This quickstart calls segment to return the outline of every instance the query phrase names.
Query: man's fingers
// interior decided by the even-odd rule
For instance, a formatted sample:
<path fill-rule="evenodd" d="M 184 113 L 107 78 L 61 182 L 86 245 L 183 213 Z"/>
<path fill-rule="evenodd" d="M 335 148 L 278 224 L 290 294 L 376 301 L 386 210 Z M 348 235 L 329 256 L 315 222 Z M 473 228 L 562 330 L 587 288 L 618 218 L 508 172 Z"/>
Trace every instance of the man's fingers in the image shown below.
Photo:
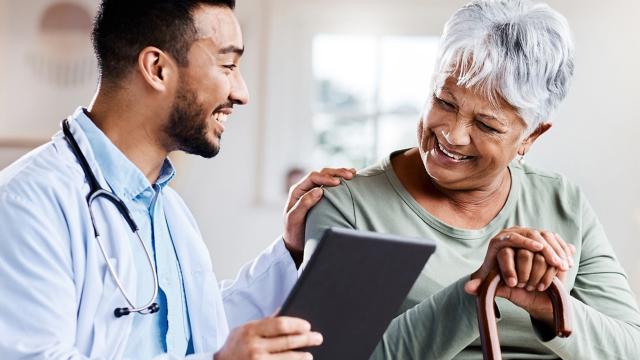
<path fill-rule="evenodd" d="M 528 250 L 522 249 L 518 249 L 516 253 L 516 268 L 518 281 L 517 288 L 524 288 L 529 279 L 533 263 L 534 253 Z"/>
<path fill-rule="evenodd" d="M 514 257 L 515 253 L 513 249 L 509 247 L 505 247 L 498 252 L 497 257 L 498 263 L 503 280 L 508 286 L 512 287 L 516 285 L 518 281 L 517 275 L 515 267 Z"/>
<path fill-rule="evenodd" d="M 269 355 L 269 356 L 264 359 L 273 360 L 312 360 L 313 358 L 312 354 L 307 352 L 306 352 L 287 351 L 289 352 L 283 352 Z"/>
<path fill-rule="evenodd" d="M 258 335 L 264 337 L 275 337 L 287 335 L 302 334 L 310 331 L 311 327 L 310 323 L 305 320 L 297 318 L 284 316 L 282 317 L 268 318 L 255 322 L 255 330 Z"/>
<path fill-rule="evenodd" d="M 289 192 L 289 199 L 286 210 L 288 211 L 295 203 L 299 198 L 312 189 L 319 186 L 336 186 L 340 184 L 340 178 L 351 179 L 355 174 L 355 169 L 339 168 L 326 168 L 318 172 L 312 172 L 308 174 L 301 180 L 293 186 L 291 188 Z"/>
<path fill-rule="evenodd" d="M 317 332 L 309 332 L 301 334 L 289 335 L 265 339 L 265 348 L 270 353 L 277 353 L 294 350 L 307 347 L 317 346 L 321 344 L 323 340 L 323 338 L 321 334 Z"/>
<path fill-rule="evenodd" d="M 319 202 L 322 197 L 323 193 L 323 189 L 318 187 L 302 195 L 292 207 L 288 210 L 287 217 L 287 225 L 293 225 L 303 223 L 307 213 L 313 206 Z"/>

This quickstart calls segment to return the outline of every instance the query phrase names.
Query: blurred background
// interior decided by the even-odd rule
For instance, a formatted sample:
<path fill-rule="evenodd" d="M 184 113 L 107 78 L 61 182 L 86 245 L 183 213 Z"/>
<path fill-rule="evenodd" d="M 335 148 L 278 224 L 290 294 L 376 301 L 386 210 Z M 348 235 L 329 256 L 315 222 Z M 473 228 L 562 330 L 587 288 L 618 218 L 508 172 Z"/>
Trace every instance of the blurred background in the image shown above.
<path fill-rule="evenodd" d="M 227 124 L 221 154 L 211 161 L 177 153 L 175 160 L 179 172 L 172 185 L 181 193 L 198 221 L 209 248 L 218 278 L 230 278 L 282 232 L 282 213 L 288 185 L 307 171 L 330 165 L 362 167 L 378 160 L 394 149 L 415 146 L 415 128 L 422 105 L 428 95 L 428 83 L 441 30 L 448 17 L 467 1 L 449 0 L 238 0 L 236 12 L 243 28 L 246 50 L 241 67 L 251 93 L 250 104 L 237 110 Z M 640 137 L 640 39 L 640 2 L 624 0 L 555 0 L 547 2 L 566 16 L 573 30 L 577 51 L 577 69 L 571 92 L 553 119 L 554 128 L 538 142 L 527 156 L 528 163 L 563 173 L 584 189 L 604 226 L 637 295 L 640 291 L 640 162 L 637 141 Z M 96 66 L 88 36 L 98 0 L 0 0 L 0 169 L 59 131 L 59 122 L 78 106 L 88 106 L 96 86 Z"/>

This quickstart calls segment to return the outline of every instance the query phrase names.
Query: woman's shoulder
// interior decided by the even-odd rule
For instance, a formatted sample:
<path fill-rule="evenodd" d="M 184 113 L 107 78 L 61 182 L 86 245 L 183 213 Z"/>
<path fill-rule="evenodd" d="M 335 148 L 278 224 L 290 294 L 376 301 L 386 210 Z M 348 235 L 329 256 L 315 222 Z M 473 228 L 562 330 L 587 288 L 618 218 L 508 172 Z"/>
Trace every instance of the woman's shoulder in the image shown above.
<path fill-rule="evenodd" d="M 575 205 L 583 201 L 584 195 L 580 186 L 561 173 L 549 170 L 539 168 L 529 164 L 519 164 L 515 163 L 510 165 L 511 170 L 519 174 L 521 190 L 522 196 L 534 198 L 547 202 L 548 199 L 554 199 L 561 202 L 567 203 L 567 205 Z"/>
<path fill-rule="evenodd" d="M 389 168 L 388 160 L 384 159 L 377 163 L 362 169 L 358 170 L 356 176 L 349 180 L 341 180 L 341 184 L 336 187 L 324 187 L 325 197 L 334 202 L 342 202 L 346 201 L 351 203 L 356 199 L 371 199 L 373 194 L 380 196 L 391 189 L 387 172 Z"/>

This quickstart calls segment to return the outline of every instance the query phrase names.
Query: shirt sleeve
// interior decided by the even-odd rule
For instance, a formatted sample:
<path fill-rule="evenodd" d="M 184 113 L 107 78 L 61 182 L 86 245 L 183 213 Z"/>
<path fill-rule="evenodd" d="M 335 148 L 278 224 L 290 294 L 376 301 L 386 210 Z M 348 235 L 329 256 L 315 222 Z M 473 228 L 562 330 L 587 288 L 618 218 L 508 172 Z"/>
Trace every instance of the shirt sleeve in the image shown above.
<path fill-rule="evenodd" d="M 475 307 L 475 297 L 464 293 L 464 285 L 468 279 L 467 275 L 427 298 L 417 305 L 398 316 L 391 323 L 384 334 L 382 339 L 372 354 L 371 359 L 451 359 L 479 337 L 479 333 Z"/>
<path fill-rule="evenodd" d="M 274 315 L 286 298 L 297 280 L 298 274 L 294 261 L 285 246 L 283 238 L 281 236 L 274 242 L 253 261 L 243 266 L 235 279 L 222 281 L 221 286 L 222 297 L 230 329 L 251 321 Z"/>
<path fill-rule="evenodd" d="M 350 191 L 344 180 L 341 180 L 342 184 L 336 187 L 330 188 L 325 188 L 323 199 L 310 210 L 307 216 L 305 231 L 305 241 L 314 240 L 320 240 L 325 230 L 331 227 L 336 227 L 354 229 L 356 228 L 356 219 L 355 212 Z M 305 258 L 309 256 L 305 250 Z"/>
<path fill-rule="evenodd" d="M 67 232 L 64 219 L 60 218 L 59 212 L 54 211 L 47 200 L 37 202 L 20 198 L 8 192 L 0 192 L 0 266 L 0 328 L 0 354 L 7 359 L 86 359 L 74 346 L 76 339 L 76 314 L 78 298 L 74 283 L 69 242 L 60 235 Z"/>
<path fill-rule="evenodd" d="M 632 359 L 640 357 L 640 315 L 635 297 L 631 290 L 625 273 L 618 261 L 601 225 L 590 205 L 582 195 L 582 223 L 583 235 L 579 250 L 579 266 L 573 289 L 571 289 L 573 332 L 569 338 L 557 338 L 553 332 L 534 322 L 534 328 L 540 341 L 551 350 L 564 359 Z"/>

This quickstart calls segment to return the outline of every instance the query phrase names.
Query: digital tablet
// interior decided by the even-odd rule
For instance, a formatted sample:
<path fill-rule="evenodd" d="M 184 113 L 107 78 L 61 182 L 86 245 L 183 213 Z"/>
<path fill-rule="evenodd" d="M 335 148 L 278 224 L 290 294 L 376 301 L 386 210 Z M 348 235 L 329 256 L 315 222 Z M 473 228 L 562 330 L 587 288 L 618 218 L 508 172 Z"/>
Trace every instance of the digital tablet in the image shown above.
<path fill-rule="evenodd" d="M 290 316 L 302 318 L 310 322 L 313 330 L 322 333 L 324 340 L 322 346 L 306 349 L 313 354 L 315 360 L 333 360 L 346 359 L 353 360 L 368 359 L 390 322 L 396 315 L 398 310 L 431 254 L 435 251 L 435 243 L 429 240 L 346 229 L 330 228 L 324 234 L 309 259 L 299 279 L 280 310 L 279 316 Z"/>

